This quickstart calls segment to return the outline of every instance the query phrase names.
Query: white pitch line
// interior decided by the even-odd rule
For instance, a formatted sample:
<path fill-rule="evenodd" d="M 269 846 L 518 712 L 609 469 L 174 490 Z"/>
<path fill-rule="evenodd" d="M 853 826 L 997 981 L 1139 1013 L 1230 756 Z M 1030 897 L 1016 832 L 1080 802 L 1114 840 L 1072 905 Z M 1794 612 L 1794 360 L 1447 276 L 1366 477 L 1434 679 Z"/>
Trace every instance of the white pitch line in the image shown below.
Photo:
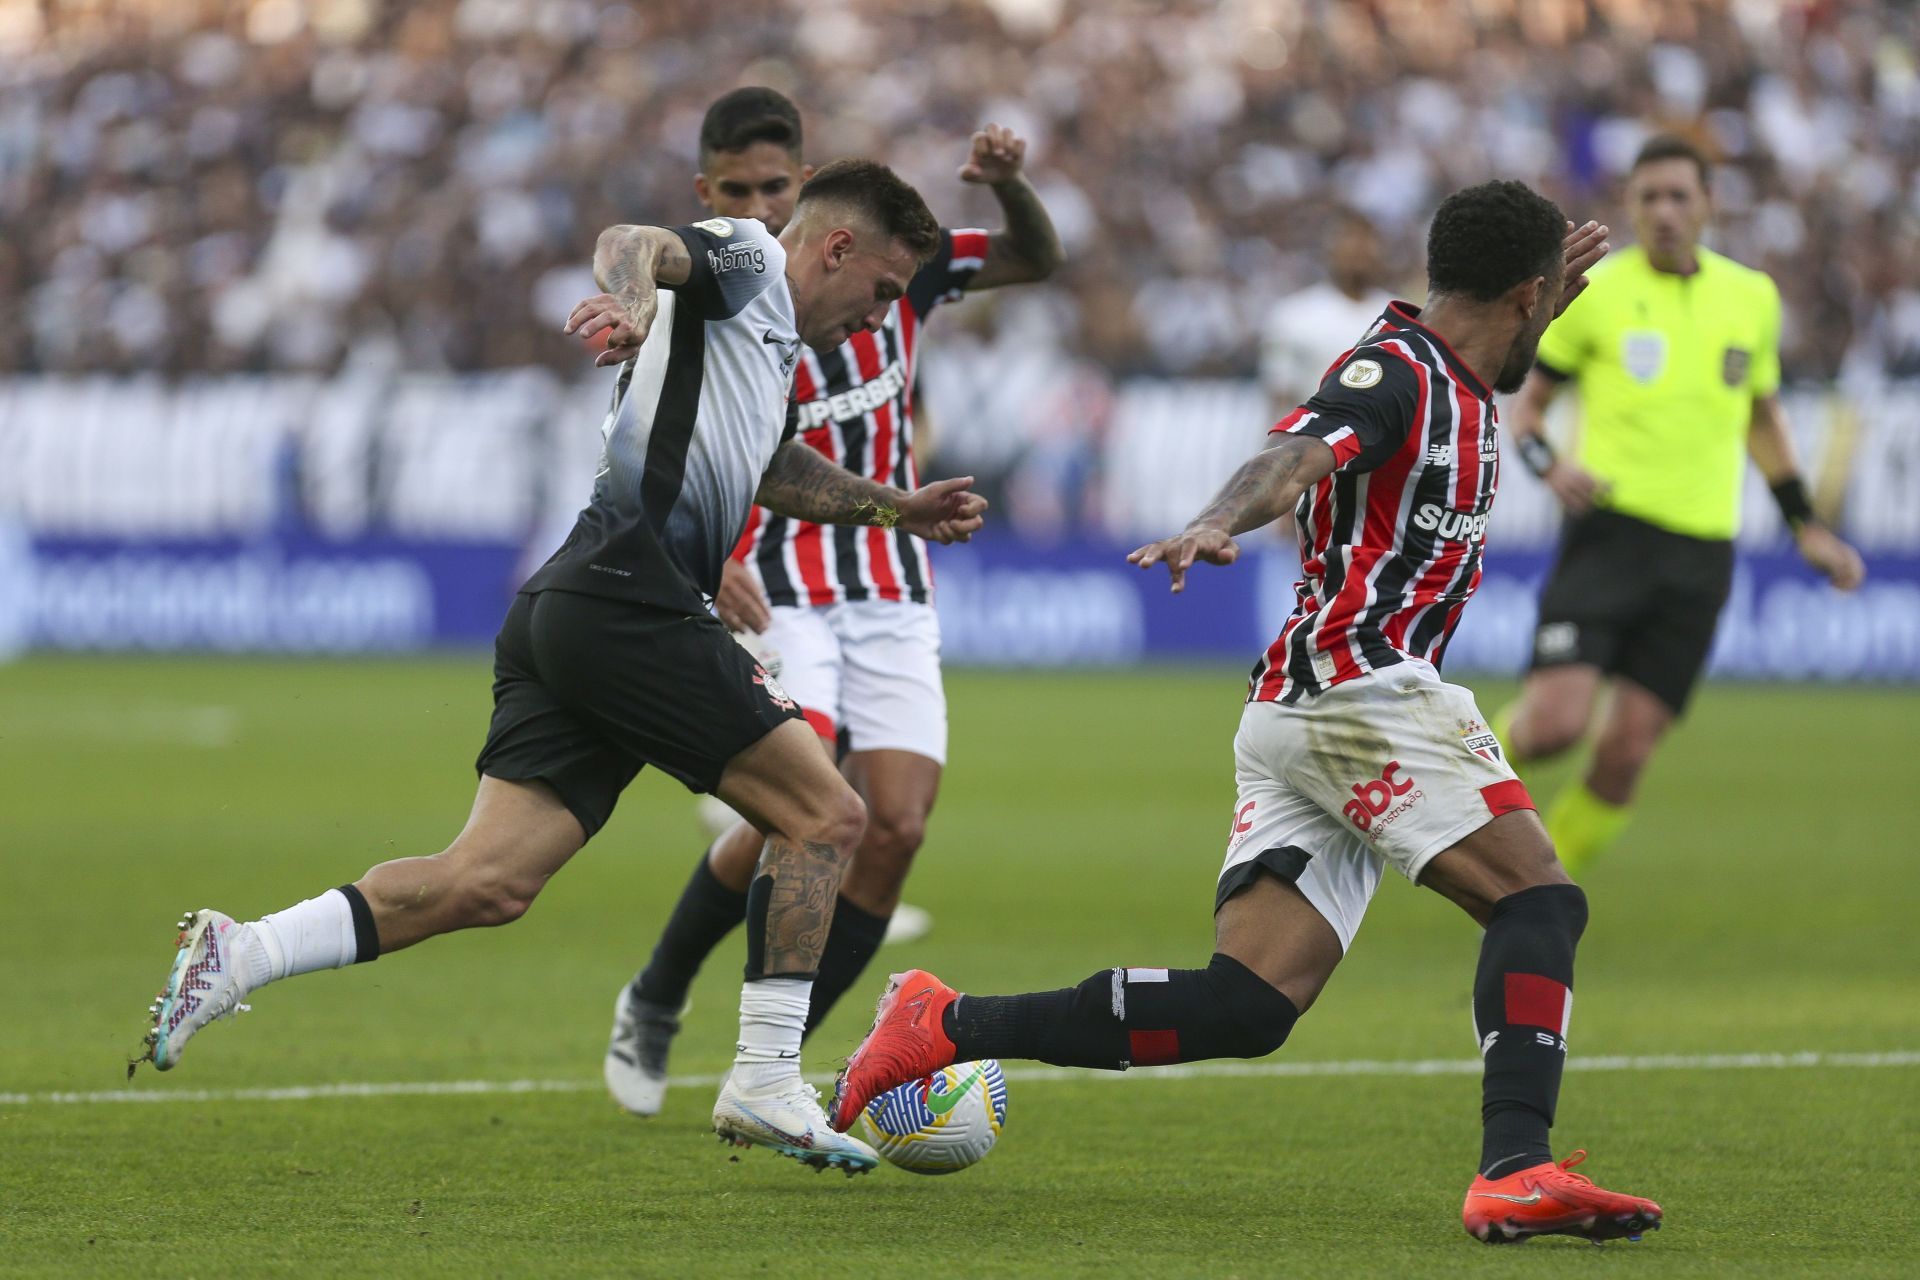
<path fill-rule="evenodd" d="M 597 1080 L 466 1081 L 366 1082 L 213 1090 L 130 1089 L 86 1092 L 0 1093 L 0 1106 L 263 1101 L 296 1101 L 343 1098 L 593 1092 L 605 1087 Z M 1202 1078 L 1290 1078 L 1343 1076 L 1407 1077 L 1479 1074 L 1482 1065 L 1478 1059 L 1303 1061 L 1299 1062 L 1215 1062 L 1137 1069 L 1125 1074 L 1053 1067 L 1011 1068 L 1006 1073 L 1010 1080 L 1039 1083 L 1078 1080 L 1180 1080 Z M 1569 1059 L 1567 1070 L 1586 1072 L 1693 1071 L 1779 1069 L 1920 1067 L 1920 1050 L 1859 1053 L 1800 1052 L 1693 1055 L 1610 1056 Z M 722 1077 L 709 1074 L 672 1077 L 670 1084 L 680 1087 L 715 1087 Z M 832 1075 L 809 1075 L 812 1083 L 832 1083 Z"/>

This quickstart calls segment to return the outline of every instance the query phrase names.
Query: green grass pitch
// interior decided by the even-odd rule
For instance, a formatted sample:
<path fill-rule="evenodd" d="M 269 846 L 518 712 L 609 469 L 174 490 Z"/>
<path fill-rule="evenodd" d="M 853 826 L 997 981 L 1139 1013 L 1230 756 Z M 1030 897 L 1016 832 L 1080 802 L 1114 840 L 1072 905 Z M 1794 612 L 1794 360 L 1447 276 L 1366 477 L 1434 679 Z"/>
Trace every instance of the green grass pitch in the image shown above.
<path fill-rule="evenodd" d="M 485 663 L 467 657 L 408 662 L 31 660 L 0 669 L 0 843 L 7 875 L 0 1121 L 0 1273 L 42 1275 L 1271 1275 L 1912 1275 L 1920 1178 L 1920 1066 L 1570 1071 L 1555 1143 L 1590 1148 L 1597 1180 L 1662 1200 L 1669 1227 L 1638 1246 L 1545 1241 L 1494 1252 L 1463 1235 L 1457 1211 L 1477 1150 L 1477 1081 L 1471 1074 L 1013 1080 L 1008 1130 L 988 1162 L 954 1178 L 820 1176 L 758 1151 L 734 1160 L 706 1129 L 711 1089 L 679 1088 L 653 1123 L 621 1116 L 595 1085 L 613 997 L 645 952 L 701 844 L 689 796 L 650 774 L 522 922 L 259 992 L 253 1012 L 208 1031 L 169 1077 L 142 1071 L 134 1090 L 215 1092 L 338 1082 L 563 1081 L 570 1092 L 62 1105 L 46 1095 L 118 1091 L 182 910 L 208 905 L 251 916 L 355 877 L 372 861 L 441 848 L 463 821 L 488 705 Z M 1920 1051 L 1918 691 L 1710 687 L 1651 775 L 1626 844 L 1587 877 L 1593 920 L 1581 953 L 1573 1056 Z M 1111 964 L 1202 964 L 1210 949 L 1209 904 L 1230 818 L 1237 673 L 1196 670 L 1070 675 L 952 673 L 953 762 L 909 898 L 935 912 L 935 932 L 882 961 L 809 1047 L 810 1069 L 825 1070 L 858 1039 L 886 968 L 920 962 L 966 989 L 1065 986 Z M 1348 962 L 1275 1062 L 1469 1060 L 1474 927 L 1448 905 L 1389 876 Z M 698 985 L 675 1071 L 716 1073 L 729 1057 L 741 946 L 727 943 Z M 1489 713 L 1511 687 L 1484 688 Z"/>

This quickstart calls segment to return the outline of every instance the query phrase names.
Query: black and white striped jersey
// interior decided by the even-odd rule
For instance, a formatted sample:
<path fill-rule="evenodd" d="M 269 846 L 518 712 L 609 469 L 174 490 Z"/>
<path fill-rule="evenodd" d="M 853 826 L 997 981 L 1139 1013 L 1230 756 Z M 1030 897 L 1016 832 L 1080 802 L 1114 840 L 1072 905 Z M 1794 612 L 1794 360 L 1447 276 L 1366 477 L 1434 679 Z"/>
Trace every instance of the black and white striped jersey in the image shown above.
<path fill-rule="evenodd" d="M 722 567 L 741 532 L 764 471 L 786 434 L 788 392 L 800 346 L 780 243 L 756 220 L 714 219 L 674 229 L 686 245 L 694 264 L 687 283 L 661 292 L 658 316 L 637 356 L 622 366 L 603 428 L 604 447 L 590 502 L 558 551 L 529 580 L 523 591 L 556 589 L 700 612 L 718 588 Z"/>

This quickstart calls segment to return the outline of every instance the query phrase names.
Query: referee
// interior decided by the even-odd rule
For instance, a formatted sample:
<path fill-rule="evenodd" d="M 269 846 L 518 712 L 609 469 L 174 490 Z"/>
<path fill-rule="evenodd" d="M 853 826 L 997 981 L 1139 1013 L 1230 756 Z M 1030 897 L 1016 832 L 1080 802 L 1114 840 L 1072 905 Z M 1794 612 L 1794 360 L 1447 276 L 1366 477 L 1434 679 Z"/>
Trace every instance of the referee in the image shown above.
<path fill-rule="evenodd" d="M 1762 471 L 1807 563 L 1844 591 L 1858 587 L 1865 573 L 1857 552 L 1814 517 L 1778 399 L 1780 298 L 1771 278 L 1703 248 L 1699 242 L 1710 215 L 1709 164 L 1702 151 L 1685 139 L 1660 135 L 1643 146 L 1629 173 L 1626 198 L 1637 246 L 1616 252 L 1591 273 L 1591 286 L 1548 330 L 1513 412 L 1515 446 L 1526 465 L 1549 486 L 1568 514 L 1556 565 L 1542 593 L 1530 673 L 1502 735 L 1517 766 L 1558 756 L 1584 739 L 1603 678 L 1612 680 L 1611 702 L 1584 779 L 1564 789 L 1547 811 L 1547 826 L 1563 863 L 1576 874 L 1625 828 L 1638 779 L 1661 738 L 1681 713 L 1709 657 L 1718 617 L 1730 591 L 1745 456 Z M 1575 382 L 1583 411 L 1577 459 L 1557 457 L 1542 432 L 1545 410 L 1561 383 Z"/>

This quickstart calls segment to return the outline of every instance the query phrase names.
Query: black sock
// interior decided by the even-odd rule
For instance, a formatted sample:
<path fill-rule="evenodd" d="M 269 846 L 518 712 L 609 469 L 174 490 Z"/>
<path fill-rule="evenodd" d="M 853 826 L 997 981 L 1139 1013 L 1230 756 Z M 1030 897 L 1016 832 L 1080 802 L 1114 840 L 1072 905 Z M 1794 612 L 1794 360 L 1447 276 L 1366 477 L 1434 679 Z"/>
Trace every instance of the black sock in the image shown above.
<path fill-rule="evenodd" d="M 635 979 L 631 987 L 636 998 L 678 1011 L 684 1003 L 690 985 L 710 951 L 746 917 L 747 894 L 726 888 L 712 873 L 708 851 L 703 852 L 668 921 L 645 969 Z"/>
<path fill-rule="evenodd" d="M 809 1036 L 825 1018 L 838 1000 L 858 979 L 873 958 L 886 932 L 889 918 L 866 912 L 842 895 L 837 898 L 834 915 L 814 982 L 805 1030 Z"/>
<path fill-rule="evenodd" d="M 1273 1052 L 1283 1043 L 1300 1014 L 1290 999 L 1231 957 L 1216 952 L 1206 970 L 1123 968 L 1100 971 L 1075 988 L 1007 997 L 961 996 L 943 1014 L 943 1028 L 956 1047 L 957 1060 L 1025 1057 L 1057 1065 L 1113 1069 L 1226 1057 L 1255 1058 Z"/>
<path fill-rule="evenodd" d="M 1475 1026 L 1484 1062 L 1482 1175 L 1499 1177 L 1551 1159 L 1549 1140 L 1566 1053 L 1565 1034 L 1570 1013 L 1575 950 L 1587 921 L 1586 898 L 1577 885 L 1539 885 L 1502 898 L 1493 908 L 1483 940 L 1473 993 Z"/>

